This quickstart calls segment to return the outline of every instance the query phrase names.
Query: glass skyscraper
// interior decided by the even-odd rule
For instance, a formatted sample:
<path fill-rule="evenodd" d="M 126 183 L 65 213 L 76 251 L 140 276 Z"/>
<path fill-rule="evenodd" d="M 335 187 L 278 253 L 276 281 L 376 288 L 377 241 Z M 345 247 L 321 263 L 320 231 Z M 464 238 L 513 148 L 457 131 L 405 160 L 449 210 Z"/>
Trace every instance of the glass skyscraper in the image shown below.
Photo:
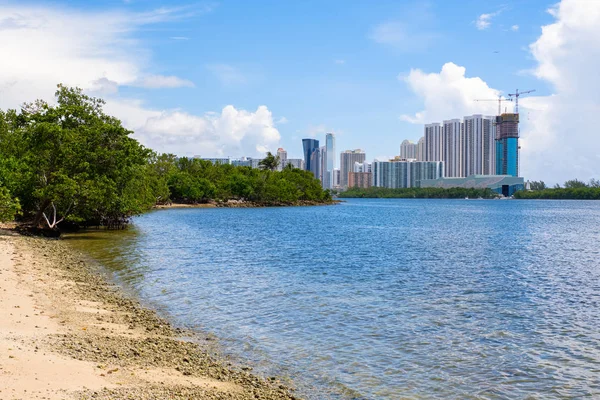
<path fill-rule="evenodd" d="M 305 165 L 305 170 L 313 172 L 316 178 L 320 178 L 320 158 L 319 141 L 315 139 L 302 139 L 303 145 Z"/>

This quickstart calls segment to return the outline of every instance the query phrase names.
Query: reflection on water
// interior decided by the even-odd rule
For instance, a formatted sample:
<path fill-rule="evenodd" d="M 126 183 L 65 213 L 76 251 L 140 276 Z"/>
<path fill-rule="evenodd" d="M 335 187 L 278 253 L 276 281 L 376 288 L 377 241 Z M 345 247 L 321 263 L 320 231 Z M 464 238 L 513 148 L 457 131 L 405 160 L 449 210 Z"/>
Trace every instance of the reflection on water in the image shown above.
<path fill-rule="evenodd" d="M 115 232 L 98 231 L 69 237 L 69 241 L 101 262 L 126 287 L 167 312 L 177 323 L 216 334 L 228 351 L 250 361 L 260 372 L 293 377 L 308 398 L 564 398 L 600 395 L 600 202 L 532 201 L 354 200 L 335 207 L 244 209 L 192 209 L 160 210 L 135 219 L 135 229 Z"/>

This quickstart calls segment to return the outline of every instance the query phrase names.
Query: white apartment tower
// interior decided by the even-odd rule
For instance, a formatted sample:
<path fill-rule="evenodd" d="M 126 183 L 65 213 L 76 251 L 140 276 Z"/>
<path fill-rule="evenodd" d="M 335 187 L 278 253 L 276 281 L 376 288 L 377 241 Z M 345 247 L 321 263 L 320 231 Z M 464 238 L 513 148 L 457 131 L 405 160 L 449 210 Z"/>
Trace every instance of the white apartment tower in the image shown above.
<path fill-rule="evenodd" d="M 418 140 L 417 146 L 416 157 L 417 161 L 426 161 L 425 154 L 426 149 L 425 144 L 425 139 L 426 138 L 422 137 Z"/>
<path fill-rule="evenodd" d="M 445 145 L 443 127 L 440 123 L 425 124 L 424 134 L 425 142 L 425 161 L 443 161 L 445 156 Z"/>
<path fill-rule="evenodd" d="M 445 163 L 445 177 L 465 177 L 465 166 L 464 161 L 465 145 L 463 125 L 462 121 L 458 119 L 449 120 L 443 121 L 443 134 L 445 141 L 445 156 L 443 160 Z"/>
<path fill-rule="evenodd" d="M 412 142 L 408 140 L 404 140 L 401 144 L 400 149 L 400 158 L 407 159 L 416 159 L 416 145 Z"/>
<path fill-rule="evenodd" d="M 464 151 L 463 155 L 464 165 L 464 176 L 475 175 L 489 175 L 494 173 L 495 159 L 494 143 L 495 137 L 495 127 L 494 125 L 495 117 L 479 115 L 474 115 L 470 116 L 465 116 L 463 125 L 464 133 Z"/>
<path fill-rule="evenodd" d="M 280 170 L 280 172 L 287 163 L 287 151 L 282 148 L 278 148 L 277 153 L 280 162 L 278 166 L 278 170 Z"/>
<path fill-rule="evenodd" d="M 359 148 L 355 150 L 346 150 L 340 154 L 340 186 L 344 188 L 348 186 L 348 174 L 353 171 L 354 165 L 355 162 L 362 163 L 365 161 L 366 157 L 365 152 Z"/>

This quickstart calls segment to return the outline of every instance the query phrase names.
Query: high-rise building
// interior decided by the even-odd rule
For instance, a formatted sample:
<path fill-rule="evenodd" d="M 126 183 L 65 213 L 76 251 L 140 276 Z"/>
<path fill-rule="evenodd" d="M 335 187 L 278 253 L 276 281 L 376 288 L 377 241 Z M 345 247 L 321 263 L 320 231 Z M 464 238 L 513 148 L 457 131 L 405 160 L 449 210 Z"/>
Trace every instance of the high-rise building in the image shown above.
<path fill-rule="evenodd" d="M 302 139 L 303 145 L 305 165 L 305 169 L 312 172 L 316 178 L 320 178 L 320 158 L 319 141 L 314 139 Z"/>
<path fill-rule="evenodd" d="M 404 140 L 401 144 L 400 149 L 400 157 L 404 159 L 416 159 L 416 154 L 417 150 L 416 145 L 412 142 L 408 140 Z"/>
<path fill-rule="evenodd" d="M 282 163 L 282 167 L 284 168 L 288 165 L 292 165 L 295 169 L 296 168 L 304 170 L 305 168 L 305 161 L 302 159 L 296 159 L 288 158 L 290 159 L 286 159 L 286 161 Z"/>
<path fill-rule="evenodd" d="M 474 115 L 470 116 L 465 116 L 463 125 L 464 133 L 464 147 L 463 152 L 464 172 L 463 176 L 476 175 L 489 175 L 494 173 L 494 148 L 495 130 L 494 121 L 495 117 L 479 115 Z"/>
<path fill-rule="evenodd" d="M 334 169 L 333 174 L 333 187 L 335 188 L 340 187 L 340 169 Z"/>
<path fill-rule="evenodd" d="M 370 188 L 372 185 L 372 172 L 349 172 L 349 177 L 348 188 L 356 187 L 359 188 Z"/>
<path fill-rule="evenodd" d="M 335 168 L 335 135 L 332 133 L 327 133 L 326 136 L 325 152 L 325 156 L 323 164 L 322 180 L 323 184 L 323 188 L 328 189 L 332 189 L 334 185 L 333 182 L 333 172 Z"/>
<path fill-rule="evenodd" d="M 445 144 L 443 126 L 439 123 L 434 123 L 430 124 L 426 124 L 424 129 L 425 147 L 425 161 L 444 161 L 445 153 Z"/>
<path fill-rule="evenodd" d="M 496 117 L 496 175 L 510 175 L 518 178 L 519 172 L 518 166 L 519 162 L 519 146 L 518 142 L 519 138 L 519 130 L 518 126 L 519 120 L 519 114 L 511 113 L 506 113 Z"/>
<path fill-rule="evenodd" d="M 436 179 L 444 177 L 444 162 L 438 161 L 432 161 L 422 162 L 402 159 L 398 157 L 396 159 L 385 161 L 374 160 L 373 165 L 373 186 L 391 188 L 402 188 L 419 187 L 421 180 L 430 179 Z"/>
<path fill-rule="evenodd" d="M 372 172 L 372 164 L 365 161 L 363 163 L 355 162 L 353 168 L 352 172 Z"/>
<path fill-rule="evenodd" d="M 443 121 L 443 133 L 445 141 L 445 156 L 443 159 L 445 163 L 445 176 L 450 177 L 466 177 L 464 169 L 464 153 L 465 145 L 463 124 L 460 119 L 449 120 Z"/>
<path fill-rule="evenodd" d="M 327 155 L 326 146 L 321 146 L 319 149 L 319 178 L 321 182 L 322 188 L 326 189 L 325 185 L 326 175 L 326 163 Z"/>
<path fill-rule="evenodd" d="M 426 161 L 425 155 L 426 149 L 425 143 L 425 139 L 426 138 L 422 137 L 418 140 L 417 146 L 416 157 L 417 161 Z"/>
<path fill-rule="evenodd" d="M 340 154 L 340 187 L 348 187 L 348 173 L 353 171 L 353 167 L 355 162 L 363 163 L 366 159 L 366 155 L 364 151 L 359 149 L 354 150 L 346 150 Z"/>
<path fill-rule="evenodd" d="M 282 148 L 278 148 L 277 152 L 277 156 L 279 157 L 280 164 L 279 162 L 278 170 L 280 170 L 281 171 L 286 163 L 287 159 L 287 151 L 286 151 Z"/>

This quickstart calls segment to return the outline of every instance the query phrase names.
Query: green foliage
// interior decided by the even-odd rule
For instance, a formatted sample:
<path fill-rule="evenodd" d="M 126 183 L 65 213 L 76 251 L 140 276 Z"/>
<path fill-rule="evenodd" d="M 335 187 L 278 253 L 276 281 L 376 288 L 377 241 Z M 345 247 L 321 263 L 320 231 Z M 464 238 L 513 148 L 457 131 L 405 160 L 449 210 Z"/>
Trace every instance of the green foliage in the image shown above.
<path fill-rule="evenodd" d="M 21 217 L 36 226 L 54 228 L 63 221 L 84 225 L 122 226 L 132 216 L 143 212 L 155 205 L 174 201 L 192 203 L 241 199 L 262 204 L 293 204 L 299 201 L 331 202 L 331 195 L 322 189 L 319 182 L 309 172 L 289 169 L 277 173 L 279 158 L 269 153 L 260 163 L 262 170 L 226 165 L 214 165 L 207 161 L 188 158 L 178 158 L 170 154 L 156 154 L 138 143 L 116 118 L 106 115 L 103 111 L 104 100 L 87 96 L 79 89 L 59 85 L 56 94 L 56 105 L 51 105 L 41 100 L 24 104 L 20 112 L 14 110 L 0 111 L 0 219 L 12 219 L 22 210 Z"/>
<path fill-rule="evenodd" d="M 20 205 L 18 199 L 15 199 L 11 196 L 9 191 L 4 187 L 0 187 L 0 222 L 11 221 L 19 214 L 20 210 Z"/>
<path fill-rule="evenodd" d="M 557 188 L 547 189 L 536 191 L 519 191 L 514 194 L 514 197 L 520 199 L 566 199 L 589 200 L 600 200 L 600 187 L 586 187 L 564 188 Z"/>
<path fill-rule="evenodd" d="M 543 181 L 531 181 L 530 184 L 530 189 L 535 191 L 538 190 L 543 190 L 547 188 L 545 182 Z"/>
<path fill-rule="evenodd" d="M 450 189 L 436 188 L 402 188 L 394 189 L 379 187 L 372 187 L 367 189 L 355 188 L 351 188 L 346 191 L 339 194 L 338 197 L 343 198 L 445 198 L 453 199 L 469 197 L 470 198 L 479 198 L 490 199 L 498 196 L 498 194 L 490 189 L 448 188 Z"/>
<path fill-rule="evenodd" d="M 582 181 L 576 180 L 578 179 L 574 179 L 572 180 L 566 181 L 564 185 L 564 188 L 569 189 L 579 188 L 583 188 L 587 187 L 586 183 Z"/>
<path fill-rule="evenodd" d="M 279 156 L 275 156 L 270 152 L 268 152 L 265 158 L 260 161 L 259 164 L 260 169 L 273 171 L 276 170 L 280 163 L 280 159 Z"/>

